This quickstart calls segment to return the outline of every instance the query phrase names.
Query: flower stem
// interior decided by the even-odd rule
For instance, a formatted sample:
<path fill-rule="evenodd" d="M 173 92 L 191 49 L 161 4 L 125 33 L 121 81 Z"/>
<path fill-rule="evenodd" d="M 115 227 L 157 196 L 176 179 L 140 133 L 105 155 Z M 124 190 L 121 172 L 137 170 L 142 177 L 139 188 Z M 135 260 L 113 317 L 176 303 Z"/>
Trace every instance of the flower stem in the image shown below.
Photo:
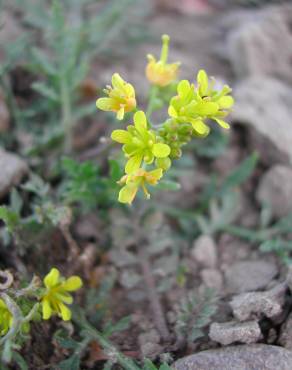
<path fill-rule="evenodd" d="M 156 285 L 151 270 L 149 259 L 145 249 L 145 245 L 138 245 L 138 254 L 139 260 L 143 274 L 144 279 L 153 316 L 157 329 L 161 337 L 164 341 L 168 341 L 170 338 L 170 334 L 166 322 L 164 314 L 160 300 L 156 290 Z"/>
<path fill-rule="evenodd" d="M 146 112 L 146 115 L 148 119 L 149 124 L 152 126 L 150 122 L 151 114 L 153 113 L 154 109 L 155 102 L 157 95 L 158 91 L 158 87 L 156 86 L 151 86 L 149 97 L 149 100 Z"/>
<path fill-rule="evenodd" d="M 161 337 L 165 341 L 169 341 L 170 337 L 170 333 L 168 329 L 165 317 L 159 296 L 156 289 L 156 285 L 155 280 L 152 273 L 149 258 L 147 251 L 147 247 L 145 237 L 142 232 L 139 223 L 136 219 L 133 223 L 134 227 L 134 231 L 136 238 L 136 243 L 138 250 L 138 257 L 147 291 L 149 301 L 153 316 L 154 321 L 157 329 Z"/>

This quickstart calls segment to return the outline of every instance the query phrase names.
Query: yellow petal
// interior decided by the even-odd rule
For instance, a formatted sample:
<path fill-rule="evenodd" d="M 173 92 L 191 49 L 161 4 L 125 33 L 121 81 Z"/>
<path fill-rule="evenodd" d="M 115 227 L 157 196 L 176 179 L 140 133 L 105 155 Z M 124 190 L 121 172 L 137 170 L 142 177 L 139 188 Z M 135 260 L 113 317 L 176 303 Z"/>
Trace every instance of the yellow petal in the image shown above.
<path fill-rule="evenodd" d="M 51 316 L 52 315 L 52 311 L 50 303 L 48 299 L 44 298 L 41 303 L 42 307 L 42 315 L 44 320 L 48 320 Z"/>
<path fill-rule="evenodd" d="M 207 115 L 210 116 L 216 114 L 219 108 L 218 104 L 213 102 L 211 102 L 201 101 L 196 104 L 194 108 L 196 113 L 199 115 L 203 116 Z"/>
<path fill-rule="evenodd" d="M 120 190 L 119 195 L 119 199 L 118 197 L 119 202 L 123 203 L 127 203 L 131 204 L 135 197 L 137 193 L 138 189 L 138 185 L 137 185 L 133 183 L 129 183 L 129 184 L 125 186 Z"/>
<path fill-rule="evenodd" d="M 209 133 L 210 129 L 203 121 L 198 119 L 199 120 L 194 120 L 191 122 L 194 129 L 197 134 L 201 136 L 207 136 Z"/>
<path fill-rule="evenodd" d="M 81 278 L 77 276 L 72 276 L 66 280 L 65 281 L 62 285 L 62 289 L 63 288 L 67 291 L 73 291 L 77 290 L 82 287 L 83 284 Z"/>
<path fill-rule="evenodd" d="M 110 98 L 100 98 L 96 101 L 96 105 L 98 109 L 105 111 L 115 111 L 115 109 L 116 101 L 114 99 Z"/>
<path fill-rule="evenodd" d="M 48 273 L 44 279 L 44 283 L 47 288 L 49 288 L 53 287 L 58 284 L 59 280 L 60 274 L 59 270 L 55 268 L 52 268 L 50 272 Z"/>
<path fill-rule="evenodd" d="M 146 177 L 146 181 L 151 185 L 156 185 L 156 184 L 158 181 L 163 175 L 163 170 L 160 168 L 153 170 L 148 173 Z"/>
<path fill-rule="evenodd" d="M 221 97 L 218 101 L 219 106 L 220 104 L 220 108 L 224 109 L 228 109 L 232 107 L 234 103 L 234 101 L 233 97 L 229 96 L 225 96 Z"/>
<path fill-rule="evenodd" d="M 153 145 L 152 152 L 155 157 L 159 158 L 163 158 L 167 157 L 170 153 L 170 147 L 168 145 L 161 143 L 157 143 Z"/>
<path fill-rule="evenodd" d="M 143 132 L 146 128 L 147 130 L 147 122 L 145 114 L 143 111 L 139 111 L 134 114 L 134 124 L 136 129 L 140 132 L 142 131 Z"/>
<path fill-rule="evenodd" d="M 71 295 L 68 293 L 55 293 L 54 296 L 54 298 L 59 299 L 57 300 L 67 304 L 71 304 L 73 303 L 73 299 Z"/>
<path fill-rule="evenodd" d="M 132 137 L 130 133 L 125 130 L 114 130 L 111 135 L 111 138 L 112 140 L 122 144 L 130 144 L 132 140 Z"/>
<path fill-rule="evenodd" d="M 66 305 L 61 302 L 58 302 L 58 306 L 60 311 L 61 316 L 64 321 L 68 321 L 70 320 L 72 315 L 70 310 Z"/>
<path fill-rule="evenodd" d="M 170 117 L 177 118 L 177 112 L 173 106 L 171 104 L 168 109 L 168 113 Z"/>
<path fill-rule="evenodd" d="M 139 169 L 140 166 L 142 161 L 142 156 L 141 154 L 137 154 L 139 155 L 132 156 L 128 161 L 125 167 L 125 170 L 126 174 L 130 174 L 134 172 Z"/>
<path fill-rule="evenodd" d="M 225 121 L 220 119 L 214 118 L 217 123 L 223 128 L 228 129 L 230 129 L 230 125 L 226 122 Z"/>
<path fill-rule="evenodd" d="M 197 76 L 197 80 L 199 87 L 198 85 L 200 95 L 203 96 L 207 95 L 208 87 L 208 77 L 205 71 L 201 69 L 198 73 Z"/>
<path fill-rule="evenodd" d="M 177 87 L 177 91 L 179 96 L 182 98 L 186 97 L 188 94 L 191 88 L 191 86 L 188 80 L 183 80 L 181 81 L 180 81 Z"/>
<path fill-rule="evenodd" d="M 123 89 L 123 88 L 125 84 L 125 82 L 118 73 L 114 73 L 116 74 L 113 74 L 112 79 L 112 86 L 117 89 Z"/>
<path fill-rule="evenodd" d="M 125 110 L 124 106 L 123 106 L 118 110 L 117 115 L 118 116 L 116 116 L 118 120 L 122 120 L 124 118 Z"/>

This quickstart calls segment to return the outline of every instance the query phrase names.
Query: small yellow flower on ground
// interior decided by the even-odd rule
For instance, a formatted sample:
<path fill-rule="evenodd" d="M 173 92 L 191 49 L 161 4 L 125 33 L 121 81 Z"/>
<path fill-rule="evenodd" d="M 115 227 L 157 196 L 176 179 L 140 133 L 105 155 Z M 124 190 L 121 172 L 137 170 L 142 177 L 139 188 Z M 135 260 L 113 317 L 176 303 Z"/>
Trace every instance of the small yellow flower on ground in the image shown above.
<path fill-rule="evenodd" d="M 129 175 L 123 176 L 119 182 L 121 184 L 125 184 L 125 186 L 120 190 L 119 195 L 119 201 L 122 203 L 127 203 L 131 204 L 133 201 L 140 187 L 142 188 L 147 199 L 149 199 L 150 195 L 146 187 L 147 184 L 153 186 L 157 185 L 158 181 L 162 178 L 163 172 L 161 168 L 156 169 L 149 172 L 141 168 L 134 173 Z"/>
<path fill-rule="evenodd" d="M 82 285 L 82 280 L 77 276 L 72 276 L 67 279 L 61 276 L 59 270 L 53 267 L 50 272 L 49 272 L 44 279 L 44 283 L 46 290 L 44 294 L 41 299 L 43 318 L 45 320 L 49 319 L 55 313 L 65 321 L 71 320 L 71 310 L 65 305 L 73 303 L 73 299 L 70 293 L 79 289 Z"/>
<path fill-rule="evenodd" d="M 136 103 L 135 92 L 134 88 L 131 84 L 124 81 L 118 73 L 115 73 L 112 77 L 112 86 L 109 86 L 103 91 L 109 96 L 104 98 L 99 98 L 96 102 L 96 107 L 104 111 L 108 111 L 117 112 L 117 120 L 122 120 L 125 113 L 133 111 L 136 107 Z"/>
<path fill-rule="evenodd" d="M 0 300 L 0 335 L 2 336 L 6 334 L 9 330 L 12 325 L 13 319 L 13 317 L 6 304 L 1 298 Z"/>
<path fill-rule="evenodd" d="M 154 85 L 161 86 L 159 87 L 164 87 L 168 85 L 177 79 L 178 69 L 180 65 L 179 61 L 178 63 L 167 64 L 169 43 L 169 35 L 162 35 L 162 43 L 163 43 L 162 47 L 160 60 L 156 61 L 156 59 L 153 55 L 149 54 L 147 57 L 149 62 L 146 67 L 146 76 L 149 81 Z"/>
<path fill-rule="evenodd" d="M 124 170 L 127 174 L 131 174 L 140 168 L 141 162 L 144 160 L 146 164 L 151 164 L 155 158 L 166 158 L 170 153 L 170 148 L 168 145 L 158 142 L 157 136 L 153 130 L 148 129 L 146 116 L 143 111 L 137 111 L 134 116 L 134 125 L 129 125 L 126 130 L 113 130 L 111 137 L 116 142 L 123 144 L 123 150 L 125 154 L 129 159 Z"/>

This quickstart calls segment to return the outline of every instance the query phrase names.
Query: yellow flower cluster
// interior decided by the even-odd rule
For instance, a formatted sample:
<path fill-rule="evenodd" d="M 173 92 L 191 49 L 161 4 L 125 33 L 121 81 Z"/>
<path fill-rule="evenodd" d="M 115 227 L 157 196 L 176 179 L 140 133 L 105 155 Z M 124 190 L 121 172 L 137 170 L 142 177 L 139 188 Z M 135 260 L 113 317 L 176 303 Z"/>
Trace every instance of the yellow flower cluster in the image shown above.
<path fill-rule="evenodd" d="M 200 70 L 197 75 L 196 83 L 191 83 L 185 79 L 177 82 L 177 78 L 180 62 L 168 64 L 169 36 L 163 35 L 160 59 L 156 60 L 154 56 L 148 54 L 148 63 L 145 70 L 146 77 L 152 85 L 147 112 L 137 109 L 136 97 L 134 86 L 124 81 L 116 72 L 112 78 L 112 86 L 104 90 L 108 97 L 98 99 L 96 105 L 100 110 L 117 112 L 117 119 L 123 119 L 126 112 L 134 112 L 132 124 L 123 129 L 114 130 L 111 135 L 112 140 L 122 144 L 122 150 L 127 160 L 125 167 L 125 174 L 119 182 L 122 187 L 119 194 L 119 201 L 123 203 L 132 203 L 139 189 L 142 188 L 146 198 L 151 198 L 146 185 L 155 186 L 171 166 L 171 160 L 181 157 L 181 147 L 194 137 L 206 137 L 210 131 L 208 123 L 211 119 L 227 130 L 230 126 L 224 119 L 229 113 L 234 103 L 231 93 L 231 89 L 225 84 L 221 89 L 215 89 L 215 80 L 209 78 L 205 70 Z M 150 115 L 160 95 L 170 88 L 176 83 L 177 94 L 170 99 L 168 109 L 168 117 L 165 122 L 155 126 L 152 125 Z"/>

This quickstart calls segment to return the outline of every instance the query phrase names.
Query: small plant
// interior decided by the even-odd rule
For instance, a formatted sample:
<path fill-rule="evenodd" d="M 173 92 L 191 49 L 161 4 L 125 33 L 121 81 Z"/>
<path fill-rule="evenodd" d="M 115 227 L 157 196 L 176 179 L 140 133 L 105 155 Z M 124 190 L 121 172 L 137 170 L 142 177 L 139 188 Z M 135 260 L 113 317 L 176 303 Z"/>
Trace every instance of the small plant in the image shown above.
<path fill-rule="evenodd" d="M 178 337 L 185 341 L 189 343 L 193 342 L 204 335 L 203 329 L 210 323 L 212 316 L 216 313 L 217 309 L 216 301 L 216 297 L 213 291 L 207 288 L 203 293 L 189 294 L 182 302 L 180 306 L 177 311 L 177 316 L 176 325 L 175 329 Z"/>
<path fill-rule="evenodd" d="M 55 315 L 59 316 L 62 320 L 67 321 L 71 319 L 71 312 L 67 305 L 73 304 L 73 299 L 70 293 L 79 289 L 82 285 L 81 279 L 77 276 L 72 276 L 67 279 L 61 276 L 59 270 L 52 268 L 42 281 L 36 276 L 32 279 L 31 283 L 23 288 L 13 288 L 13 277 L 8 271 L 4 272 L 1 271 L 1 277 L 6 280 L 4 284 L 1 284 L 0 303 L 0 338 L 1 358 L 4 363 L 9 363 L 14 355 L 14 350 L 19 348 L 25 342 L 30 330 L 30 323 L 33 321 L 47 320 Z"/>
<path fill-rule="evenodd" d="M 122 150 L 127 161 L 125 167 L 125 174 L 119 182 L 123 186 L 119 193 L 119 201 L 123 203 L 132 203 L 139 189 L 143 189 L 146 198 L 151 198 L 147 186 L 156 186 L 170 168 L 173 160 L 178 159 L 182 156 L 182 147 L 194 138 L 205 138 L 210 132 L 210 128 L 207 124 L 208 119 L 216 122 L 222 127 L 228 130 L 229 126 L 224 120 L 232 108 L 234 101 L 230 94 L 231 90 L 226 84 L 220 89 L 214 89 L 215 81 L 209 78 L 204 69 L 198 72 L 196 85 L 186 80 L 177 82 L 179 63 L 167 64 L 168 58 L 169 37 L 165 34 L 162 38 L 162 47 L 160 59 L 156 61 L 151 55 L 146 70 L 146 75 L 151 84 L 148 106 L 146 113 L 138 108 L 135 90 L 133 86 L 123 80 L 121 76 L 115 73 L 112 78 L 112 86 L 108 86 L 104 91 L 108 97 L 98 99 L 96 103 L 97 107 L 102 110 L 115 112 L 119 120 L 123 119 L 126 113 L 133 113 L 133 124 L 124 129 L 114 130 L 111 135 L 113 140 L 123 145 Z M 177 94 L 168 101 L 168 118 L 162 123 L 154 124 L 152 120 L 152 112 L 163 107 L 163 101 L 160 95 L 164 94 L 166 89 L 170 89 L 172 84 L 176 84 Z"/>
<path fill-rule="evenodd" d="M 132 204 L 140 189 L 142 189 L 146 198 L 150 198 L 149 186 L 157 187 L 162 185 L 166 174 L 170 169 L 174 161 L 182 158 L 182 148 L 194 138 L 202 139 L 208 136 L 210 132 L 209 121 L 214 121 L 222 127 L 228 130 L 229 124 L 224 120 L 230 111 L 234 103 L 229 86 L 225 85 L 221 88 L 216 89 L 214 79 L 210 79 L 204 70 L 198 71 L 196 85 L 186 80 L 177 81 L 180 63 L 168 64 L 169 37 L 163 34 L 161 54 L 158 61 L 152 56 L 148 57 L 149 61 L 146 67 L 146 75 L 151 85 L 149 93 L 148 105 L 145 112 L 139 108 L 136 95 L 135 88 L 116 73 L 112 76 L 112 86 L 108 86 L 104 91 L 107 97 L 98 98 L 96 105 L 101 110 L 114 112 L 119 121 L 128 121 L 133 116 L 133 124 L 128 125 L 125 129 L 115 129 L 111 135 L 112 140 L 122 145 L 122 151 L 126 160 L 125 169 L 125 175 L 120 179 L 119 183 L 122 187 L 119 192 L 119 202 L 128 204 Z M 149 251 L 150 238 L 141 226 L 147 216 L 147 208 L 139 202 L 136 206 L 131 209 L 131 220 L 130 225 L 123 225 L 131 231 L 128 235 L 134 235 L 135 244 L 137 248 L 137 258 L 130 253 L 123 251 L 133 266 L 137 260 L 141 267 L 156 327 L 163 341 L 168 342 L 170 335 L 157 291 L 150 261 L 155 250 Z M 176 331 L 179 336 L 189 336 L 188 340 L 194 340 L 202 335 L 201 329 L 207 324 L 215 309 L 211 299 L 207 294 L 203 303 L 195 297 L 188 297 L 179 314 L 179 324 Z M 168 109 L 168 117 L 162 122 L 154 123 L 152 113 L 163 108 L 166 102 Z M 141 281 L 139 277 L 131 272 L 130 285 L 134 285 Z M 191 321 L 191 317 L 196 310 L 203 310 L 196 315 L 197 323 Z M 185 281 L 184 272 L 180 274 L 178 266 L 177 280 Z M 233 182 L 239 181 L 231 178 L 226 186 L 232 187 Z M 177 91 L 177 95 L 171 96 L 173 89 Z M 167 94 L 172 97 L 165 101 Z M 185 269 L 180 265 L 181 271 Z"/>

